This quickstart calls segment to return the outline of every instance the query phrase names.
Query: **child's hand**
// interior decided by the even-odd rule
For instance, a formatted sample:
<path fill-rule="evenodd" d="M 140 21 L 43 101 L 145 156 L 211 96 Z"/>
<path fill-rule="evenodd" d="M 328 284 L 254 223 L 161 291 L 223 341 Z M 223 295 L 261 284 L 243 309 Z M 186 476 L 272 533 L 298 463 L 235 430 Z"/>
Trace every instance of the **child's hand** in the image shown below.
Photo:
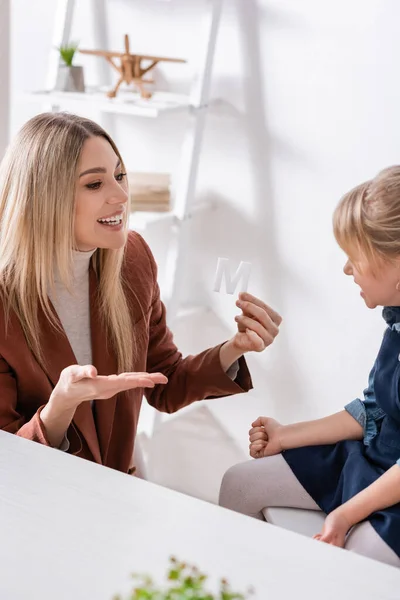
<path fill-rule="evenodd" d="M 250 447 L 249 445 L 250 455 L 254 458 L 260 458 L 273 455 L 278 454 L 283 450 L 280 438 L 280 434 L 283 427 L 279 422 L 271 418 L 265 417 L 260 417 L 252 423 L 252 427 L 249 431 L 249 435 Z"/>
<path fill-rule="evenodd" d="M 345 541 L 347 533 L 350 529 L 351 525 L 339 507 L 333 511 L 326 517 L 321 533 L 315 535 L 313 538 L 326 543 L 343 548 L 345 545 Z"/>

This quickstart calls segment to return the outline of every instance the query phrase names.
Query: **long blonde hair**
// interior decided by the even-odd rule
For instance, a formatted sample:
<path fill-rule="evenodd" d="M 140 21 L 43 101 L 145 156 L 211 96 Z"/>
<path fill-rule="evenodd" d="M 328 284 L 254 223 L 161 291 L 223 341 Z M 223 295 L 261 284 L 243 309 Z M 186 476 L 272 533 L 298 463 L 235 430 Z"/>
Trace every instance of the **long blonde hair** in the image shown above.
<path fill-rule="evenodd" d="M 54 283 L 54 273 L 57 269 L 64 285 L 70 288 L 74 243 L 74 221 L 75 191 L 78 163 L 85 140 L 93 136 L 101 136 L 108 141 L 123 164 L 119 151 L 110 137 L 100 126 L 88 119 L 65 113 L 43 113 L 33 118 L 24 125 L 8 149 L 0 167 L 0 290 L 7 315 L 13 310 L 19 319 L 28 344 L 39 363 L 43 365 L 47 362 L 41 350 L 38 308 L 42 309 L 50 323 L 57 328 L 57 322 L 47 296 Z M 118 250 L 98 249 L 92 256 L 91 263 L 97 274 L 99 285 L 100 313 L 117 359 L 119 372 L 132 370 L 135 350 L 131 319 L 121 276 L 124 248 Z"/>
<path fill-rule="evenodd" d="M 380 171 L 376 177 L 357 186 L 344 195 L 334 212 L 333 221 L 334 235 L 339 245 L 351 259 L 354 253 L 364 255 L 371 267 L 378 268 L 381 261 L 390 261 L 400 257 L 400 166 L 393 166 Z"/>

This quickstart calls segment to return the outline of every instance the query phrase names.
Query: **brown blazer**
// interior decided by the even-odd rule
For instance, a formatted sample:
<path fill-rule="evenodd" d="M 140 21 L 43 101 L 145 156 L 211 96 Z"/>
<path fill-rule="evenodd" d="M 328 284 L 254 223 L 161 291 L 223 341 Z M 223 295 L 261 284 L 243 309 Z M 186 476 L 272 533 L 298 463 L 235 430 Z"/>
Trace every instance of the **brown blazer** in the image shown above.
<path fill-rule="evenodd" d="M 148 402 L 158 410 L 171 413 L 197 400 L 225 396 L 246 391 L 252 388 L 251 379 L 244 359 L 240 359 L 239 373 L 234 383 L 223 371 L 219 359 L 219 346 L 196 355 L 183 358 L 174 344 L 172 335 L 166 324 L 165 308 L 160 299 L 155 261 L 146 243 L 137 233 L 130 232 L 126 246 L 123 275 L 127 285 L 127 297 L 132 312 L 133 330 L 138 346 L 138 357 L 133 367 L 134 371 L 163 372 L 169 379 L 168 384 L 156 386 L 144 392 Z M 49 446 L 45 429 L 39 416 L 64 368 L 77 362 L 67 337 L 53 329 L 43 314 L 39 314 L 44 354 L 47 363 L 44 369 L 36 361 L 27 344 L 16 314 L 12 314 L 6 336 L 4 309 L 0 305 L 0 429 Z M 71 444 L 68 452 L 124 472 L 129 472 L 142 397 L 144 389 L 135 389 L 104 400 L 95 400 L 92 409 L 89 402 L 81 403 L 66 434 Z M 91 332 L 93 363 L 101 376 L 118 372 L 115 357 L 108 347 L 105 332 L 100 322 L 97 296 L 97 280 L 94 271 L 89 272 Z M 138 301 L 129 290 L 134 289 Z"/>

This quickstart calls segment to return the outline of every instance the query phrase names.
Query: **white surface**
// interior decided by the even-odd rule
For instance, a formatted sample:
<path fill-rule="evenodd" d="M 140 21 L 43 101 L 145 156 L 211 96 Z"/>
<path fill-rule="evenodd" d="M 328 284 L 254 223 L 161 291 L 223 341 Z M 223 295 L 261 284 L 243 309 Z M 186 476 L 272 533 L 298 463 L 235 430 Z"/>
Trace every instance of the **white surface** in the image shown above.
<path fill-rule="evenodd" d="M 174 211 L 179 216 L 178 228 L 170 233 L 170 242 L 165 266 L 166 274 L 165 278 L 166 288 L 167 307 L 170 319 L 174 319 L 178 313 L 185 291 L 185 286 L 187 263 L 187 258 L 192 251 L 192 241 L 189 235 L 189 226 L 196 198 L 199 167 L 204 150 L 203 144 L 210 94 L 210 88 L 214 65 L 217 36 L 220 25 L 223 0 L 207 0 L 207 10 L 203 10 L 201 16 L 201 32 L 194 45 L 198 48 L 197 65 L 197 72 L 192 81 L 190 94 L 192 106 L 196 107 L 189 125 L 186 129 L 180 153 L 180 162 L 178 172 L 178 182 L 174 202 Z"/>
<path fill-rule="evenodd" d="M 163 221 L 174 220 L 176 219 L 174 212 L 170 211 L 166 212 L 158 212 L 137 211 L 130 214 L 129 221 L 129 228 L 133 230 L 141 231 L 146 229 L 148 225 L 159 222 Z"/>
<path fill-rule="evenodd" d="M 1 83 L 0 90 L 0 159 L 2 158 L 9 141 L 10 102 L 10 0 L 0 0 L 0 79 Z"/>
<path fill-rule="evenodd" d="M 264 509 L 263 512 L 265 519 L 271 524 L 304 535 L 308 537 L 312 537 L 321 531 L 326 515 L 321 511 L 316 511 L 293 508 L 272 507 Z"/>
<path fill-rule="evenodd" d="M 55 105 L 65 110 L 86 111 L 101 111 L 110 113 L 148 117 L 157 117 L 167 112 L 189 109 L 189 97 L 181 95 L 162 92 L 155 92 L 150 99 L 142 99 L 139 93 L 128 90 L 120 90 L 116 98 L 107 98 L 105 90 L 92 92 L 89 88 L 85 93 L 71 92 L 49 91 L 26 92 L 19 95 L 18 99 L 24 103 L 29 102 Z"/>
<path fill-rule="evenodd" d="M 146 479 L 152 482 L 203 500 L 218 504 L 219 492 L 223 475 L 232 465 L 245 461 L 248 457 L 228 433 L 225 427 L 212 413 L 210 409 L 210 403 L 196 403 L 183 411 L 179 411 L 170 418 L 160 423 L 155 427 L 151 438 L 141 438 L 141 446 L 146 466 Z"/>
<path fill-rule="evenodd" d="M 1 566 L 0 597 L 6 600 L 24 600 L 28 598 L 44 600 L 110 600 L 113 594 L 128 589 L 131 571 L 148 572 L 161 581 L 171 554 L 199 566 L 214 581 L 225 575 L 236 589 L 244 589 L 251 583 L 256 589 L 254 600 L 278 599 L 331 600 L 399 600 L 400 570 L 323 544 L 215 506 L 22 439 L 0 431 L 0 562 Z"/>

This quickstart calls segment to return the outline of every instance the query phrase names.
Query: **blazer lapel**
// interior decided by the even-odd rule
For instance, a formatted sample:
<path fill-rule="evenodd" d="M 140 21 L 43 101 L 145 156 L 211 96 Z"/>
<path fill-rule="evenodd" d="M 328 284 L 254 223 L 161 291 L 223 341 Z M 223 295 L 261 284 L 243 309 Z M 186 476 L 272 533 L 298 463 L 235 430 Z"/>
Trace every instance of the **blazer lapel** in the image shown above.
<path fill-rule="evenodd" d="M 46 362 L 44 369 L 54 388 L 58 382 L 62 370 L 70 365 L 77 364 L 77 360 L 55 310 L 53 306 L 51 305 L 53 311 L 59 324 L 60 330 L 56 330 L 49 322 L 40 307 L 38 315 L 41 335 L 41 343 L 42 349 Z M 73 421 L 85 439 L 88 446 L 96 462 L 101 463 L 101 455 L 92 411 L 90 402 L 82 402 L 76 410 Z"/>
<path fill-rule="evenodd" d="M 89 274 L 89 286 L 90 308 L 92 354 L 93 364 L 96 368 L 99 375 L 111 375 L 117 373 L 117 362 L 114 354 L 103 323 L 100 315 L 97 278 L 94 270 L 90 267 Z M 95 400 L 95 417 L 101 454 L 104 463 L 106 459 L 110 442 L 117 399 L 117 395 L 108 399 Z"/>

